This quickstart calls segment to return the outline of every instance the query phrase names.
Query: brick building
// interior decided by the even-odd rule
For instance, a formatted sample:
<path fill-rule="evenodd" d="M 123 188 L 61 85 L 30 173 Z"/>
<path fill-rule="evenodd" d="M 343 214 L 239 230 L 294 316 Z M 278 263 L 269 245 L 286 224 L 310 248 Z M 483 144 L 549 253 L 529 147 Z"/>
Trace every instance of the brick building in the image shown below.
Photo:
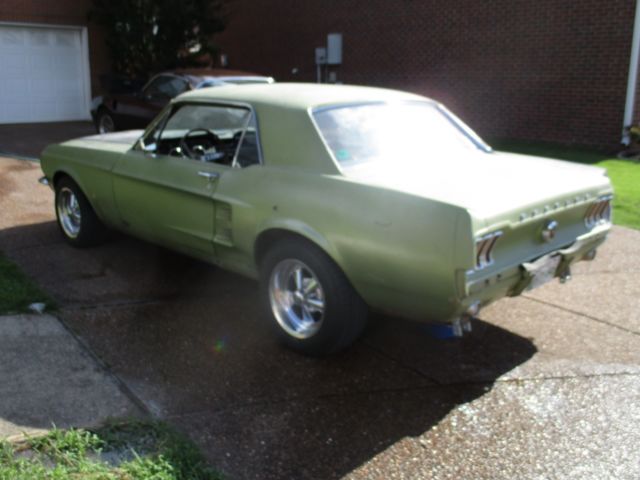
<path fill-rule="evenodd" d="M 343 63 L 332 69 L 340 82 L 401 88 L 440 99 L 487 139 L 506 138 L 555 142 L 615 148 L 620 142 L 635 8 L 634 0 L 495 0 L 491 2 L 471 0 L 235 0 L 230 3 L 230 25 L 217 41 L 229 58 L 229 66 L 272 75 L 279 81 L 315 81 L 314 48 L 325 44 L 328 32 L 343 34 Z M 88 118 L 88 101 L 99 89 L 99 76 L 109 70 L 108 52 L 101 31 L 86 20 L 91 0 L 2 0 L 0 10 L 0 123 Z"/>
<path fill-rule="evenodd" d="M 473 0 L 280 0 L 236 0 L 232 5 L 229 27 L 219 40 L 231 67 L 244 68 L 275 76 L 277 80 L 313 81 L 315 77 L 314 48 L 325 44 L 327 33 L 338 32 L 343 34 L 343 63 L 334 70 L 341 82 L 400 88 L 423 94 L 442 101 L 486 138 L 509 138 L 615 148 L 620 143 L 633 30 L 635 1 L 631 0 L 495 0 L 490 2 Z"/>

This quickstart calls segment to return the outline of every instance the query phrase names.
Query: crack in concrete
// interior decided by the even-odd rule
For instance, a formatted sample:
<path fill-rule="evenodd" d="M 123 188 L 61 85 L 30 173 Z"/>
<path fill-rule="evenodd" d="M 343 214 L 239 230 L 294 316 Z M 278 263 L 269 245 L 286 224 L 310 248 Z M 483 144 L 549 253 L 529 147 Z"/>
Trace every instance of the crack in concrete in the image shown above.
<path fill-rule="evenodd" d="M 640 337 L 640 332 L 635 331 L 605 320 L 565 307 L 543 300 L 526 295 L 522 295 L 523 298 L 545 305 L 562 310 L 563 311 L 577 315 L 591 320 L 600 323 Z"/>
<path fill-rule="evenodd" d="M 598 271 L 582 272 L 574 275 L 574 277 L 582 276 L 605 275 L 613 275 L 620 274 L 635 273 L 640 272 L 640 269 L 631 269 L 629 270 L 606 270 Z"/>
<path fill-rule="evenodd" d="M 398 366 L 419 376 L 427 380 L 435 385 L 441 385 L 441 382 L 434 378 L 429 376 L 419 369 L 416 368 L 399 359 L 394 357 L 383 350 L 373 345 L 365 340 L 362 340 L 360 343 L 376 354 L 380 357 L 386 360 L 393 362 Z"/>
<path fill-rule="evenodd" d="M 155 305 L 172 301 L 174 299 L 151 298 L 147 299 L 121 301 L 117 301 L 93 304 L 71 304 L 58 307 L 62 311 L 68 311 L 110 309 L 115 309 L 136 306 L 140 306 Z"/>

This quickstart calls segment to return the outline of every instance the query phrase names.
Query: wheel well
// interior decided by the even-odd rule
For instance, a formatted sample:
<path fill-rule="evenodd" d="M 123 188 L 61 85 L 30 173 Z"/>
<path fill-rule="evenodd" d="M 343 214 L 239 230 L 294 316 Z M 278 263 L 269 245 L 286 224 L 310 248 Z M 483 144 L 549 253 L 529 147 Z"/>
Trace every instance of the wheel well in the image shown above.
<path fill-rule="evenodd" d="M 109 114 L 112 112 L 110 110 L 106 105 L 102 104 L 97 108 L 96 112 L 99 114 L 103 112 L 105 112 Z"/>
<path fill-rule="evenodd" d="M 77 182 L 75 182 L 71 176 L 64 172 L 60 171 L 59 171 L 54 174 L 52 181 L 53 179 L 53 186 L 55 187 L 58 183 L 60 181 L 64 178 L 68 178 L 72 181 L 77 184 Z"/>
<path fill-rule="evenodd" d="M 265 255 L 270 249 L 275 244 L 286 239 L 295 239 L 312 245 L 324 251 L 317 243 L 302 235 L 288 230 L 280 229 L 270 229 L 260 234 L 256 240 L 254 247 L 254 259 L 259 269 Z M 328 255 L 326 251 L 324 253 Z"/>

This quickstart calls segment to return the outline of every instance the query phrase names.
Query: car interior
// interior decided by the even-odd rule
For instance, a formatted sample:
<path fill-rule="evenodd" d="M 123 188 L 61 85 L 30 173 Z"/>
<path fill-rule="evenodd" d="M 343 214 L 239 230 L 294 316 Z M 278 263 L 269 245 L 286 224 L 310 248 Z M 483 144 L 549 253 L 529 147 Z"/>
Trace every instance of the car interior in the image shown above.
<path fill-rule="evenodd" d="M 251 111 L 244 108 L 195 105 L 184 105 L 171 112 L 165 120 L 159 122 L 157 127 L 145 137 L 143 143 L 145 151 L 152 151 L 158 155 L 166 155 L 238 167 L 245 167 L 260 163 L 260 159 L 255 117 Z"/>

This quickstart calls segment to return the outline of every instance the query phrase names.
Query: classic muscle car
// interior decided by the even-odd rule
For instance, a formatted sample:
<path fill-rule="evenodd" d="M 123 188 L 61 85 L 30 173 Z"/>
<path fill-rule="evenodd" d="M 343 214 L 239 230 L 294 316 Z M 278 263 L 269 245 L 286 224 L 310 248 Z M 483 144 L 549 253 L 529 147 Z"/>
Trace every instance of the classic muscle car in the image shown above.
<path fill-rule="evenodd" d="M 415 320 L 448 323 L 461 334 L 483 306 L 504 296 L 513 296 L 555 278 L 568 279 L 572 263 L 593 258 L 610 229 L 612 188 L 604 169 L 540 158 L 496 152 L 440 103 L 414 94 L 377 88 L 302 84 L 222 86 L 189 92 L 175 98 L 144 131 L 90 136 L 47 147 L 42 156 L 43 181 L 55 189 L 55 210 L 62 235 L 72 246 L 83 247 L 100 243 L 107 228 L 116 229 L 259 280 L 265 312 L 282 339 L 293 348 L 309 354 L 329 354 L 350 345 L 363 331 L 369 309 Z"/>
<path fill-rule="evenodd" d="M 274 78 L 241 71 L 222 69 L 183 69 L 158 74 L 154 76 L 144 85 L 140 91 L 111 93 L 95 97 L 92 101 L 91 115 L 98 133 L 107 133 L 120 130 L 146 127 L 173 97 L 190 90 L 215 86 L 234 84 L 261 83 L 274 83 Z"/>

